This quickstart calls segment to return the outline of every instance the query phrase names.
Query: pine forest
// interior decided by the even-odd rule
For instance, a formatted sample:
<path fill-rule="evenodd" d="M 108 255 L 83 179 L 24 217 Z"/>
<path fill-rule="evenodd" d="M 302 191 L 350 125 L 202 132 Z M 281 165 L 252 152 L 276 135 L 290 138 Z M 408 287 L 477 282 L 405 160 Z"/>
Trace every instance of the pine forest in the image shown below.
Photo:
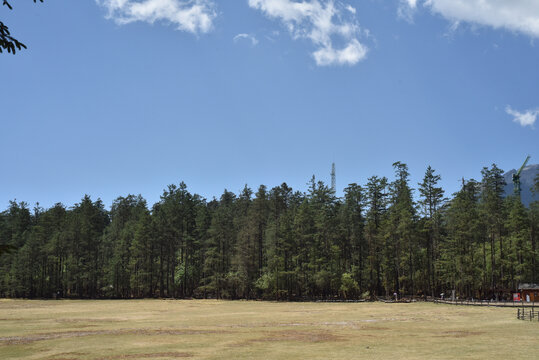
<path fill-rule="evenodd" d="M 184 183 L 168 186 L 157 203 L 150 207 L 141 196 L 118 197 L 108 211 L 101 200 L 94 200 L 87 195 L 70 209 L 60 203 L 48 209 L 13 201 L 0 215 L 0 242 L 3 252 L 0 258 L 0 296 L 34 298 L 139 298 L 148 297 L 293 300 L 339 299 L 373 299 L 382 297 L 437 297 L 454 289 L 461 298 L 489 299 L 495 296 L 505 297 L 521 283 L 539 281 L 539 201 L 524 207 L 517 195 L 505 196 L 503 171 L 495 165 L 483 168 L 481 181 L 463 179 L 460 191 L 447 195 L 439 185 L 441 177 L 429 166 L 420 184 L 411 184 L 407 164 L 393 163 L 394 179 L 372 176 L 366 184 L 349 184 L 338 198 L 333 188 L 313 177 L 303 191 L 294 190 L 285 183 L 271 189 L 261 186 L 254 190 L 246 186 L 238 195 L 225 190 L 219 199 L 208 200 L 190 192 Z M 534 191 L 539 191 L 539 176 Z"/>

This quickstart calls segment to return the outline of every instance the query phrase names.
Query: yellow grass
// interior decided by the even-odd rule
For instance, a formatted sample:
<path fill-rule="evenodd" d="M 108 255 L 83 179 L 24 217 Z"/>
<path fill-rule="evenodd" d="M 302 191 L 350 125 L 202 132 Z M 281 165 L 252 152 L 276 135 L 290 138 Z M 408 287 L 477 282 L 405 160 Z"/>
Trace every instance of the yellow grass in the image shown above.
<path fill-rule="evenodd" d="M 46 301 L 0 300 L 0 359 L 40 359 L 57 360 L 80 359 L 297 359 L 531 359 L 539 355 L 539 322 L 520 321 L 516 319 L 516 309 L 465 307 L 424 303 L 404 304 L 362 303 L 291 303 L 196 300 L 188 301 L 160 300 L 108 301 Z"/>

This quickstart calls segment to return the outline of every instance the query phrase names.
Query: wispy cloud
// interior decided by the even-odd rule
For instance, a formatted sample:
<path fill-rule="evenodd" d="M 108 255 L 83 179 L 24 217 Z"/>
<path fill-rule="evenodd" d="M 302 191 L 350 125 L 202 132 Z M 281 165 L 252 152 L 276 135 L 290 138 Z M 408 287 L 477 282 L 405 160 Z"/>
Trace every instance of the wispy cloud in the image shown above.
<path fill-rule="evenodd" d="M 243 33 L 239 33 L 241 34 L 238 34 L 233 38 L 234 42 L 238 42 L 238 41 L 243 39 L 251 41 L 251 43 L 253 46 L 257 45 L 259 41 L 257 39 L 254 35 Z"/>
<path fill-rule="evenodd" d="M 350 5 L 330 0 L 305 0 L 301 1 L 283 0 L 249 0 L 249 6 L 260 11 L 269 18 L 281 21 L 288 30 L 294 39 L 309 39 L 317 48 L 312 54 L 318 66 L 337 65 L 354 65 L 366 57 L 368 48 L 359 41 L 360 28 L 355 18 L 356 9 Z M 344 45 L 337 47 L 333 45 L 337 37 Z"/>
<path fill-rule="evenodd" d="M 402 0 L 400 1 L 405 2 L 412 8 L 416 8 L 417 4 L 417 1 L 419 0 Z"/>
<path fill-rule="evenodd" d="M 356 39 L 352 39 L 345 48 L 339 49 L 334 49 L 331 47 L 322 47 L 318 50 L 313 53 L 316 63 L 321 66 L 332 65 L 352 65 L 356 63 L 360 60 L 365 57 L 366 53 L 366 48 L 360 43 Z"/>
<path fill-rule="evenodd" d="M 400 0 L 397 12 L 399 17 L 409 22 L 413 22 L 413 16 L 416 10 L 417 6 L 417 0 Z"/>
<path fill-rule="evenodd" d="M 539 1 L 535 0 L 423 0 L 400 0 L 399 13 L 412 14 L 417 9 L 419 4 L 444 17 L 452 22 L 459 22 L 492 27 L 495 28 L 504 28 L 508 30 L 526 34 L 535 38 L 539 37 Z"/>
<path fill-rule="evenodd" d="M 528 126 L 533 127 L 539 115 L 539 109 L 532 110 L 528 110 L 522 113 L 513 109 L 509 106 L 507 106 L 506 109 L 507 114 L 513 116 L 513 121 L 519 123 L 522 127 Z"/>
<path fill-rule="evenodd" d="M 213 25 L 213 21 L 216 16 L 215 5 L 212 0 L 96 0 L 96 2 L 107 10 L 107 18 L 114 20 L 118 24 L 126 24 L 139 21 L 148 23 L 163 22 L 175 25 L 178 30 L 189 32 L 195 34 L 209 32 Z"/>

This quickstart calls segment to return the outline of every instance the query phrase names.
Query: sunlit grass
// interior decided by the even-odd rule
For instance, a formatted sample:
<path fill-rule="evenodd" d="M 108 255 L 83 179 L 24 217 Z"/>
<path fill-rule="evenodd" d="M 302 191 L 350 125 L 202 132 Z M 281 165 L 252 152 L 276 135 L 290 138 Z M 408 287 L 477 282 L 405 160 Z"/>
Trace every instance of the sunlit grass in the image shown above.
<path fill-rule="evenodd" d="M 533 358 L 539 351 L 539 322 L 532 323 L 516 320 L 516 309 L 465 307 L 425 303 L 403 304 L 363 303 L 292 303 L 196 300 L 187 301 L 165 300 L 101 301 L 46 301 L 0 300 L 0 359 L 162 359 L 183 358 L 206 359 L 420 359 L 446 359 Z"/>

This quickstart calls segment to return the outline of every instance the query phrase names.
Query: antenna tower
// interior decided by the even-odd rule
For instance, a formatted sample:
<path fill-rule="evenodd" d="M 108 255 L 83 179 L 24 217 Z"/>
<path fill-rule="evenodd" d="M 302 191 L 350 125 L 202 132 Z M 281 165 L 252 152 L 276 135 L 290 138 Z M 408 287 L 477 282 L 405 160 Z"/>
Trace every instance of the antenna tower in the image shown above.
<path fill-rule="evenodd" d="M 334 193 L 336 192 L 336 178 L 335 163 L 332 163 L 331 180 L 331 188 Z"/>

